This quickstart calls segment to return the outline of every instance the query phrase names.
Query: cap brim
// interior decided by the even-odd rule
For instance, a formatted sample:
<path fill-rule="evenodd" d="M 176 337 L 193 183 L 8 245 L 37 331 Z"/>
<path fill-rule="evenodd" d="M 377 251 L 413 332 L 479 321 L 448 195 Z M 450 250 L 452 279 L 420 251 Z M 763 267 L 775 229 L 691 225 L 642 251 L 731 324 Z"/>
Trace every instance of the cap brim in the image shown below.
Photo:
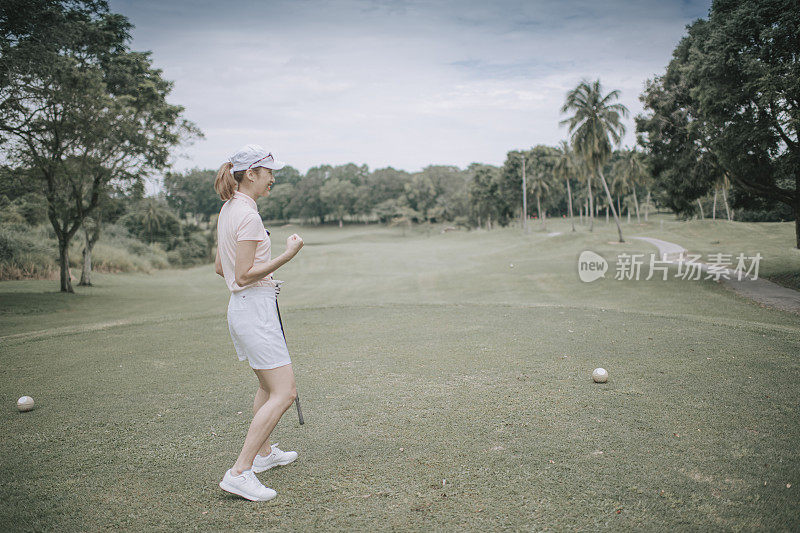
<path fill-rule="evenodd" d="M 278 170 L 282 169 L 285 165 L 285 163 L 281 161 L 274 160 L 273 162 L 264 164 L 259 164 L 256 166 L 262 166 L 269 169 L 274 170 Z"/>

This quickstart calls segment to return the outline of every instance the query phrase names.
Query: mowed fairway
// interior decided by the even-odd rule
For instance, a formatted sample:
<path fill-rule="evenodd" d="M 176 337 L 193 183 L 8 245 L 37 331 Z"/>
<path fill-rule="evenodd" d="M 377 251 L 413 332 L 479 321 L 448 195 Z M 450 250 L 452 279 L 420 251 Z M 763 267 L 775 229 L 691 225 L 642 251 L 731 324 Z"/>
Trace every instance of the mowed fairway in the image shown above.
<path fill-rule="evenodd" d="M 615 246 L 615 229 L 600 222 L 592 234 L 555 220 L 547 230 L 565 232 L 551 238 L 541 230 L 523 238 L 516 229 L 445 233 L 357 226 L 346 228 L 271 227 L 274 256 L 284 249 L 286 236 L 297 231 L 307 243 L 296 259 L 275 275 L 286 281 L 279 300 L 306 421 L 299 427 L 294 406 L 284 415 L 272 437 L 284 449 L 300 452 L 297 462 L 258 475 L 279 497 L 268 503 L 249 502 L 223 493 L 217 484 L 238 453 L 251 416 L 255 376 L 235 355 L 226 324 L 227 289 L 211 265 L 181 271 L 95 276 L 96 286 L 61 295 L 56 280 L 0 283 L 0 448 L 0 527 L 5 530 L 308 530 L 683 529 L 706 530 L 796 529 L 800 523 L 800 364 L 800 317 L 751 303 L 712 281 L 614 281 L 613 263 L 605 279 L 586 284 L 577 279 L 577 256 L 590 249 L 612 261 L 618 251 L 649 253 L 655 250 L 642 240 Z M 792 226 L 770 226 L 770 235 L 784 231 L 786 252 L 774 263 L 800 267 L 800 257 L 791 251 Z M 628 227 L 626 234 L 670 238 L 654 223 Z M 13 403 L 23 393 L 35 397 L 36 410 L 20 414 Z M 755 229 L 740 246 L 731 242 L 730 254 L 759 247 Z M 609 383 L 593 384 L 590 371 L 600 365 L 610 371 Z"/>

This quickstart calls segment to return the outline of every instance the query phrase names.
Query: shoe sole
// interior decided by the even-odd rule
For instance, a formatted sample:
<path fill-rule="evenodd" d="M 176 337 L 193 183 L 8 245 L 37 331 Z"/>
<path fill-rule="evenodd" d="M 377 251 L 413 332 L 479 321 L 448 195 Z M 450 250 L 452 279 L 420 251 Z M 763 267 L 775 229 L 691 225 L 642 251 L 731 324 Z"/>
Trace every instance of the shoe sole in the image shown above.
<path fill-rule="evenodd" d="M 242 492 L 230 485 L 229 485 L 222 480 L 219 484 L 220 488 L 225 491 L 239 496 L 251 501 L 268 501 L 278 496 L 276 494 L 268 498 L 263 498 L 253 497 Z"/>
<path fill-rule="evenodd" d="M 252 469 L 254 473 L 260 473 L 275 467 L 276 466 L 283 466 L 292 463 L 298 458 L 296 457 L 292 459 L 287 461 L 280 461 L 272 464 L 272 465 L 265 467 L 257 467 L 253 466 Z"/>

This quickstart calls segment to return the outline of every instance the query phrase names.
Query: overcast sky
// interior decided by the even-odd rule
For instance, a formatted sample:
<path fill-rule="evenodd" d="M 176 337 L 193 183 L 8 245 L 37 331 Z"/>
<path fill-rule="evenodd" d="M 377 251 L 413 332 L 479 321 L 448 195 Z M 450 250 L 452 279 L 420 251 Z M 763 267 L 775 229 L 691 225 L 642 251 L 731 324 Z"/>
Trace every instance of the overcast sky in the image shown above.
<path fill-rule="evenodd" d="M 434 2 L 363 0 L 335 2 L 302 1 L 110 0 L 111 11 L 125 15 L 134 25 L 132 50 L 152 50 L 153 63 L 175 85 L 169 101 L 186 107 L 185 115 L 202 129 L 207 138 L 175 151 L 175 168 L 218 168 L 240 145 L 258 143 L 302 172 L 318 164 L 367 163 L 371 169 L 389 166 L 414 172 L 429 164 L 451 164 L 464 168 L 472 162 L 502 164 L 508 151 L 543 144 L 554 145 L 568 134 L 558 123 L 565 94 L 583 78 L 599 78 L 606 90 L 620 89 L 622 102 L 632 111 L 624 144 L 633 145 L 633 116 L 641 111 L 639 99 L 645 80 L 663 72 L 688 23 L 707 15 L 711 0 L 552 1 Z"/>

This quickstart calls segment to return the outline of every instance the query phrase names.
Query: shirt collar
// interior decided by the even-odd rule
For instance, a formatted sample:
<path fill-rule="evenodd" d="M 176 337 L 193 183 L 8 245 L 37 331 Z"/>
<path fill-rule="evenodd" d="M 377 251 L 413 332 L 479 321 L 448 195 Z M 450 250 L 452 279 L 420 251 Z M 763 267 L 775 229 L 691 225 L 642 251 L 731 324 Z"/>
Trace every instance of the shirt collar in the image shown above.
<path fill-rule="evenodd" d="M 234 197 L 243 199 L 246 202 L 255 210 L 257 211 L 257 205 L 254 199 L 253 199 L 248 195 L 238 190 L 234 190 Z"/>

